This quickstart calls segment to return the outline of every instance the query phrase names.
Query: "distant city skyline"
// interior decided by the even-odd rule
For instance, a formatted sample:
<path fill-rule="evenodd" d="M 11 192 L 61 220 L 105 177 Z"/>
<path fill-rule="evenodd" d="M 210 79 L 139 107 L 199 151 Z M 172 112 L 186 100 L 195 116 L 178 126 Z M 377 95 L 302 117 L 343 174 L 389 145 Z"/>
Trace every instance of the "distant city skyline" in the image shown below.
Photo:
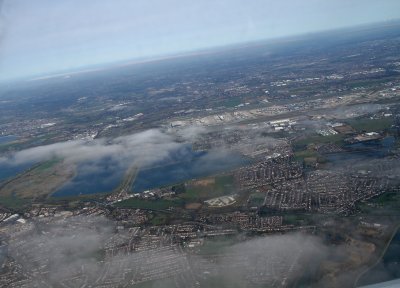
<path fill-rule="evenodd" d="M 332 1 L 310 0 L 301 1 L 293 0 L 278 1 L 274 0 L 206 0 L 198 1 L 170 0 L 95 0 L 67 0 L 63 1 L 45 0 L 0 0 L 0 80 L 43 75 L 95 65 L 170 55 L 233 44 L 276 38 L 387 21 L 400 18 L 400 0 L 338 0 Z"/>

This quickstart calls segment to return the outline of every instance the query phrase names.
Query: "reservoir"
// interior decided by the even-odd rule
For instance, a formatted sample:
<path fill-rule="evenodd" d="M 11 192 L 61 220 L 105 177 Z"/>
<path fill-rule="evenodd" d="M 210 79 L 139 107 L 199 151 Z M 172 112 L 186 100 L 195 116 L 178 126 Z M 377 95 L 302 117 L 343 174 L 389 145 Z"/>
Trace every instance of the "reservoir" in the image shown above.
<path fill-rule="evenodd" d="M 7 136 L 0 136 L 0 145 L 3 144 L 7 144 L 14 141 L 18 139 L 18 137 L 13 135 L 9 135 Z"/>
<path fill-rule="evenodd" d="M 377 141 L 359 142 L 361 143 L 348 144 L 344 146 L 345 152 L 336 153 L 332 153 L 324 155 L 328 161 L 333 163 L 349 161 L 349 160 L 356 161 L 369 160 L 371 159 L 382 158 L 390 154 L 395 145 L 395 137 L 389 136 Z"/>
<path fill-rule="evenodd" d="M 1 163 L 0 161 L 0 182 L 1 182 L 7 179 L 14 177 L 28 169 L 32 166 L 33 166 L 33 163 L 15 164 L 11 162 L 7 162 Z M 18 139 L 18 137 L 13 135 L 9 135 L 7 136 L 0 136 L 0 146 L 3 145 L 7 144 L 14 141 Z"/>
<path fill-rule="evenodd" d="M 6 163 L 0 163 L 0 183 L 5 180 L 8 179 L 12 178 L 23 172 L 33 166 L 33 163 L 29 163 L 19 164 L 15 165 Z"/>
<path fill-rule="evenodd" d="M 76 176 L 69 182 L 56 191 L 52 196 L 59 197 L 77 196 L 81 195 L 110 192 L 116 188 L 122 180 L 125 172 L 126 167 L 121 167 L 115 160 L 107 158 L 94 162 L 87 162 L 79 165 Z"/>
<path fill-rule="evenodd" d="M 217 173 L 231 170 L 250 163 L 250 160 L 240 155 L 232 153 L 222 158 L 207 152 L 196 152 L 187 147 L 182 156 L 172 163 L 161 163 L 155 166 L 139 170 L 138 176 L 133 184 L 132 191 L 136 193 L 141 192 L 159 187 L 166 186 L 196 178 L 206 177 Z"/>
<path fill-rule="evenodd" d="M 206 176 L 216 173 L 233 169 L 250 162 L 247 158 L 233 153 L 220 155 L 222 153 L 198 151 L 193 151 L 190 145 L 185 145 L 173 153 L 166 159 L 145 167 L 140 167 L 138 174 L 131 188 L 132 191 L 136 193 L 155 188 L 175 184 L 175 183 Z M 128 167 L 121 167 L 118 162 L 108 159 L 104 159 L 100 161 L 81 164 L 77 169 L 77 175 L 68 183 L 55 192 L 52 196 L 59 197 L 76 196 L 80 195 L 111 192 L 121 183 Z"/>

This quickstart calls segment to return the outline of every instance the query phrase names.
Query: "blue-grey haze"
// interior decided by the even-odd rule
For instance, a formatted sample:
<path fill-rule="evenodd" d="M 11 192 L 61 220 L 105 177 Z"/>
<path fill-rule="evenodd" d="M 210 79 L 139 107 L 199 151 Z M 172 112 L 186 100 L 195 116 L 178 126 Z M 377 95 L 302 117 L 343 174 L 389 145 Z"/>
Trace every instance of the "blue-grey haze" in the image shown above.
<path fill-rule="evenodd" d="M 196 50 L 211 47 L 318 31 L 400 18 L 400 1 L 396 0 L 218 0 L 189 1 L 185 0 L 14 0 L 0 0 L 0 81 L 23 76 L 38 75 L 104 63 L 109 63 L 131 59 L 139 59 Z"/>

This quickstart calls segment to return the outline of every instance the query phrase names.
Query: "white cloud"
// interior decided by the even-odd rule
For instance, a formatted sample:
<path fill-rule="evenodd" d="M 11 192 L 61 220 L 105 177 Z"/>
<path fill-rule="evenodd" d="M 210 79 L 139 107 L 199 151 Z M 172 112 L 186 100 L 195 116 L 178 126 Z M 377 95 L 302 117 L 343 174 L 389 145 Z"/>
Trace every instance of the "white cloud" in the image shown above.
<path fill-rule="evenodd" d="M 148 165 L 168 158 L 172 152 L 176 151 L 184 145 L 176 142 L 172 136 L 155 129 L 126 136 L 119 137 L 114 139 L 98 139 L 91 141 L 85 141 L 81 140 L 64 142 L 31 148 L 17 152 L 9 157 L 0 158 L 0 162 L 11 164 L 20 164 L 48 160 L 56 157 L 64 159 L 66 163 L 77 164 L 89 161 L 97 161 L 108 157 L 123 164 L 127 164 L 135 162 L 138 165 Z"/>

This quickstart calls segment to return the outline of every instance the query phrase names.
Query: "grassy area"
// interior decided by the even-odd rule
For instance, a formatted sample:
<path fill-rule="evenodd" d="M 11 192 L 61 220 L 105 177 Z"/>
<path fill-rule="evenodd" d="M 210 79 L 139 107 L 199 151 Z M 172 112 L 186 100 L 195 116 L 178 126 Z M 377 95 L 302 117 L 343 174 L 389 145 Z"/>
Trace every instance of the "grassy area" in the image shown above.
<path fill-rule="evenodd" d="M 348 121 L 349 124 L 355 129 L 360 132 L 363 131 L 371 132 L 378 131 L 388 130 L 392 125 L 393 123 L 393 118 L 389 117 L 385 117 L 387 118 L 377 119 L 371 119 L 367 118 L 359 119 L 353 119 Z"/>
<path fill-rule="evenodd" d="M 169 200 L 165 199 L 149 200 L 135 198 L 131 198 L 121 202 L 120 202 L 114 205 L 121 208 L 149 209 L 152 210 L 165 210 L 169 208 L 170 207 L 181 207 L 186 203 L 181 199 L 177 199 Z"/>
<path fill-rule="evenodd" d="M 33 198 L 31 199 L 39 198 L 50 195 L 50 194 L 73 178 L 75 172 L 74 167 L 61 162 L 61 159 L 54 159 L 35 165 L 14 177 L 10 178 L 3 186 L 0 193 L 4 196 L 9 196 L 14 195 L 23 198 Z"/>
<path fill-rule="evenodd" d="M 44 162 L 38 166 L 38 167 L 34 169 L 39 172 L 50 169 L 53 167 L 61 161 L 61 159 L 57 158 L 56 158 L 45 162 Z"/>
<path fill-rule="evenodd" d="M 223 253 L 225 249 L 237 243 L 237 239 L 233 237 L 224 237 L 219 239 L 207 240 L 205 241 L 203 246 L 201 246 L 200 250 L 198 253 L 201 255 L 211 255 Z"/>
<path fill-rule="evenodd" d="M 306 150 L 297 151 L 293 154 L 295 154 L 295 159 L 300 162 L 304 162 L 305 165 L 313 165 L 316 163 L 322 164 L 327 162 L 327 159 L 314 150 L 310 149 L 306 149 Z"/>
<path fill-rule="evenodd" d="M 362 80 L 358 80 L 350 81 L 346 83 L 349 87 L 353 89 L 356 88 L 360 88 L 362 87 L 367 88 L 371 87 L 375 88 L 382 84 L 386 83 L 386 82 L 390 81 L 391 78 L 389 77 L 383 77 L 385 78 L 374 79 Z"/>
<path fill-rule="evenodd" d="M 392 191 L 391 192 L 387 192 L 375 198 L 373 202 L 383 205 L 391 205 L 397 202 L 400 202 L 400 194 Z"/>
<path fill-rule="evenodd" d="M 309 150 L 304 150 L 295 152 L 295 157 L 302 158 L 314 157 L 318 157 L 319 154 L 316 151 L 312 150 L 307 149 Z"/>
<path fill-rule="evenodd" d="M 265 196 L 265 193 L 252 193 L 249 198 L 250 200 L 250 205 L 253 206 L 259 206 L 263 204 Z"/>
<path fill-rule="evenodd" d="M 397 215 L 398 215 L 398 211 L 400 211 L 400 193 L 395 191 L 389 191 L 387 192 L 382 194 L 377 197 L 374 198 L 365 203 L 359 203 L 358 206 L 363 213 L 370 214 L 378 213 L 378 211 L 381 211 L 382 213 L 389 214 L 393 213 L 393 211 L 397 211 Z M 377 209 L 377 207 L 383 208 L 385 209 Z"/>
<path fill-rule="evenodd" d="M 343 144 L 343 141 L 345 137 L 341 134 L 331 135 L 327 136 L 323 136 L 314 134 L 297 140 L 293 143 L 295 150 L 299 151 L 304 150 L 304 148 L 311 144 L 321 144 L 332 143 L 340 145 Z"/>
<path fill-rule="evenodd" d="M 231 108 L 236 106 L 242 103 L 242 100 L 237 98 L 231 98 L 226 100 L 221 103 L 222 105 L 228 108 Z"/>
<path fill-rule="evenodd" d="M 319 156 L 319 155 L 316 151 L 312 150 L 301 150 L 303 151 L 299 151 L 295 152 L 295 156 L 296 160 L 304 160 L 304 158 L 318 158 Z"/>
<path fill-rule="evenodd" d="M 300 214 L 293 213 L 289 213 L 291 214 L 284 214 L 283 217 L 283 223 L 286 225 L 309 225 L 314 224 L 313 217 L 317 217 L 318 219 L 318 216 L 317 216 L 306 214 L 298 213 Z"/>
<path fill-rule="evenodd" d="M 26 205 L 30 203 L 30 201 L 13 196 L 1 196 L 0 199 L 0 206 L 3 206 L 10 209 L 17 210 L 21 209 L 22 208 Z"/>
<path fill-rule="evenodd" d="M 187 184 L 186 190 L 184 194 L 180 195 L 181 198 L 186 200 L 190 202 L 202 201 L 208 199 L 230 194 L 234 193 L 235 188 L 233 175 L 221 175 L 215 177 L 191 182 Z"/>
<path fill-rule="evenodd" d="M 150 223 L 155 226 L 162 225 L 164 225 L 168 223 L 169 219 L 169 215 L 168 215 L 164 213 L 158 213 L 154 215 L 153 216 L 150 220 Z"/>

